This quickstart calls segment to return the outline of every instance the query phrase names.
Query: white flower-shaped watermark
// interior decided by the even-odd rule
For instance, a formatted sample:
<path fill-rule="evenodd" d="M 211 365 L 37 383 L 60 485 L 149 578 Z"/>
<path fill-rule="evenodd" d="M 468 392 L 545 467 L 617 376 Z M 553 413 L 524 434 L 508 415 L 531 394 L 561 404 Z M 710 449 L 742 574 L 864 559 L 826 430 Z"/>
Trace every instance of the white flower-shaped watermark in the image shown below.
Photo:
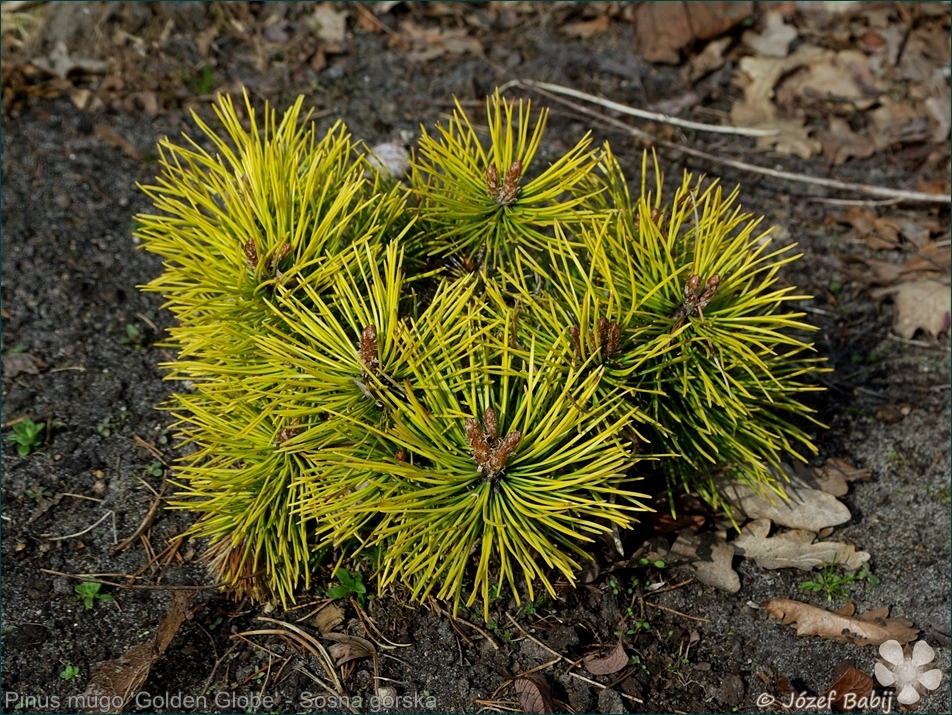
<path fill-rule="evenodd" d="M 934 690 L 939 687 L 942 674 L 938 668 L 929 668 L 935 656 L 934 650 L 924 641 L 916 642 L 910 656 L 908 647 L 904 650 L 897 640 L 890 640 L 881 644 L 879 650 L 881 656 L 886 662 L 877 662 L 873 671 L 882 686 L 894 686 L 898 692 L 897 701 L 902 704 L 909 705 L 918 702 L 923 689 Z"/>

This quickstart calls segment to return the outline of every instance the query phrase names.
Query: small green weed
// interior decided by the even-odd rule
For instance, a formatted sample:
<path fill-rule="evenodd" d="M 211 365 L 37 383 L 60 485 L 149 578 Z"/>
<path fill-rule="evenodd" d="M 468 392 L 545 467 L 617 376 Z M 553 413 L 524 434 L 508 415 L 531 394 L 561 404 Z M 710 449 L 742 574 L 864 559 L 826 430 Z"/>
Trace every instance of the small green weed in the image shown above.
<path fill-rule="evenodd" d="M 67 665 L 64 669 L 60 674 L 60 677 L 65 680 L 70 681 L 74 680 L 80 675 L 80 670 L 78 666 L 72 665 Z"/>
<path fill-rule="evenodd" d="M 836 572 L 836 558 L 831 562 L 824 564 L 821 571 L 814 580 L 806 581 L 801 584 L 802 590 L 825 594 L 828 602 L 838 599 L 850 600 L 849 586 L 860 581 L 865 581 L 872 586 L 880 584 L 880 579 L 871 573 L 869 563 L 864 563 L 860 569 L 841 575 Z"/>
<path fill-rule="evenodd" d="M 17 449 L 19 456 L 28 456 L 31 452 L 42 444 L 42 433 L 45 427 L 45 422 L 34 423 L 31 419 L 25 419 L 13 425 L 13 431 L 7 436 L 7 440 L 18 445 Z"/>
<path fill-rule="evenodd" d="M 118 340 L 119 344 L 129 345 L 139 351 L 141 351 L 144 345 L 144 333 L 135 325 L 130 323 L 125 325 L 125 336 Z"/>
<path fill-rule="evenodd" d="M 114 600 L 111 595 L 100 592 L 101 588 L 101 584 L 93 582 L 84 582 L 75 586 L 76 595 L 75 598 L 82 601 L 86 610 L 92 610 L 97 600 L 105 602 L 109 602 Z"/>
<path fill-rule="evenodd" d="M 45 491 L 42 487 L 37 487 L 33 489 L 25 489 L 25 495 L 39 503 L 45 498 L 49 497 L 50 493 Z"/>
<path fill-rule="evenodd" d="M 120 413 L 120 415 L 116 417 L 109 415 L 103 417 L 97 426 L 97 432 L 107 438 L 119 430 L 121 426 L 128 417 L 128 413 Z"/>
<path fill-rule="evenodd" d="M 358 570 L 352 574 L 345 569 L 339 569 L 336 576 L 339 585 L 335 587 L 327 589 L 327 597 L 334 599 L 346 598 L 353 595 L 361 607 L 365 606 L 367 595 L 367 589 L 362 579 L 362 575 Z"/>
<path fill-rule="evenodd" d="M 203 65 L 197 72 L 193 72 L 186 70 L 184 74 L 184 80 L 187 87 L 193 92 L 198 95 L 206 95 L 210 94 L 217 84 L 217 79 L 211 67 L 207 65 Z"/>
<path fill-rule="evenodd" d="M 161 477 L 164 472 L 164 468 L 161 462 L 157 461 L 153 461 L 153 462 L 146 466 L 145 469 L 146 473 L 154 477 Z"/>

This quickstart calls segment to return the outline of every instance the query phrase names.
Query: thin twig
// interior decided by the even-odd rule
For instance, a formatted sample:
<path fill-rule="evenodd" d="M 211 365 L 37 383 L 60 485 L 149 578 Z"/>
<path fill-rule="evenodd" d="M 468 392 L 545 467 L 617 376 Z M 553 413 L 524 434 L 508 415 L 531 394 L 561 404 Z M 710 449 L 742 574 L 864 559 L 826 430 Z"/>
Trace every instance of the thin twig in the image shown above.
<path fill-rule="evenodd" d="M 663 610 L 678 615 L 687 619 L 692 620 L 709 623 L 712 621 L 703 617 L 693 616 L 662 605 L 647 601 L 644 601 L 645 605 Z"/>
<path fill-rule="evenodd" d="M 91 501 L 100 503 L 104 500 L 101 499 L 74 493 L 66 492 L 61 494 L 63 496 L 67 496 L 79 499 Z"/>
<path fill-rule="evenodd" d="M 62 536 L 53 536 L 50 534 L 41 534 L 41 537 L 48 538 L 52 541 L 61 541 L 75 538 L 87 533 L 93 529 L 114 514 L 114 513 L 111 509 L 98 520 L 90 526 L 76 533 Z"/>
<path fill-rule="evenodd" d="M 952 196 L 948 195 L 909 191 L 821 178 L 771 169 L 730 159 L 722 158 L 697 149 L 667 141 L 571 101 L 535 86 L 524 84 L 519 80 L 514 80 L 506 86 L 524 86 L 587 115 L 598 119 L 609 125 L 622 130 L 638 138 L 659 146 L 737 169 L 788 181 L 823 186 L 829 188 L 885 197 L 901 201 L 952 204 Z"/>
<path fill-rule="evenodd" d="M 140 535 L 144 534 L 146 530 L 151 524 L 157 512 L 163 496 L 165 492 L 167 485 L 163 485 L 161 493 L 156 497 L 142 521 L 132 535 L 119 544 L 115 546 L 111 552 L 112 557 L 116 555 L 130 546 Z"/>
<path fill-rule="evenodd" d="M 547 90 L 551 92 L 584 100 L 627 115 L 680 127 L 713 133 L 755 137 L 776 136 L 780 134 L 780 130 L 768 130 L 705 124 L 677 118 L 669 115 L 637 109 L 576 90 L 558 85 L 530 80 L 515 80 L 501 87 L 501 91 L 513 84 L 539 89 Z"/>
<path fill-rule="evenodd" d="M 147 585 L 125 584 L 104 580 L 92 574 L 73 574 L 41 568 L 40 571 L 48 574 L 97 583 L 126 590 L 161 591 L 199 591 L 219 589 L 229 585 L 224 583 L 203 586 L 187 585 Z M 131 578 L 131 574 L 115 574 L 123 578 Z"/>

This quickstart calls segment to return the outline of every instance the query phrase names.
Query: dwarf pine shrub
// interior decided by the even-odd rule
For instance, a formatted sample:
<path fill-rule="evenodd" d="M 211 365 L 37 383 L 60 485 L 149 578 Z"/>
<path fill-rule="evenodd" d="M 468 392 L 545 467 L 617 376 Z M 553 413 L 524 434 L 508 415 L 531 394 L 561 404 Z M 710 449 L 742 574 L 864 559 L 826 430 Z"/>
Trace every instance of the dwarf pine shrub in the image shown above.
<path fill-rule="evenodd" d="M 663 198 L 660 168 L 645 155 L 635 195 L 609 147 L 594 149 L 588 136 L 545 167 L 539 162 L 546 112 L 532 121 L 529 103 L 504 101 L 498 93 L 487 100 L 488 142 L 483 142 L 459 105 L 448 124 L 422 134 L 407 185 L 396 183 L 338 123 L 320 137 L 297 101 L 280 119 L 267 105 L 260 120 L 246 97 L 242 111 L 223 95 L 215 108 L 222 132 L 193 117 L 205 141 L 160 142 L 161 176 L 146 190 L 157 212 L 138 217 L 143 246 L 165 258 L 165 271 L 144 289 L 162 293 L 178 321 L 167 344 L 178 351 L 168 377 L 192 382 L 193 392 L 175 395 L 167 406 L 193 449 L 176 464 L 177 506 L 201 515 L 189 534 L 210 539 L 207 557 L 220 581 L 259 600 L 291 601 L 326 556 L 336 565 L 363 552 L 371 557 L 381 584 L 402 583 L 420 600 L 430 595 L 487 608 L 491 592 L 553 590 L 553 575 L 573 581 L 595 536 L 631 525 L 645 506 L 636 481 L 649 470 L 665 474 L 671 494 L 686 489 L 719 506 L 717 479 L 728 477 L 783 495 L 770 469 L 783 457 L 815 450 L 805 430 L 811 411 L 799 401 L 820 361 L 798 335 L 813 329 L 786 305 L 802 297 L 777 278 L 782 266 L 797 258 L 793 246 L 775 247 L 760 222 L 737 206 L 737 194 L 686 174 L 672 198 Z"/>

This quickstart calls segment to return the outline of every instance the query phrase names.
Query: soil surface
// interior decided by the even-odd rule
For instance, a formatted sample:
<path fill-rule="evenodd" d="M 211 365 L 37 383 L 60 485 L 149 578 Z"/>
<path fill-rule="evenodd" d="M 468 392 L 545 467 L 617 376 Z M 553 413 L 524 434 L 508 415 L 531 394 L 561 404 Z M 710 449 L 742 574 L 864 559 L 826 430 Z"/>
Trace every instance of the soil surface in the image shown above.
<path fill-rule="evenodd" d="M 341 52 L 326 52 L 324 68 L 294 39 L 306 9 L 287 3 L 243 5 L 259 36 L 275 24 L 290 38 L 280 52 L 248 39 L 219 36 L 212 87 L 196 87 L 197 37 L 215 22 L 218 7 L 191 3 L 79 5 L 48 23 L 38 53 L 61 37 L 73 55 L 92 56 L 120 28 L 151 41 L 169 27 L 162 48 L 136 60 L 134 43 L 112 49 L 128 66 L 127 89 L 162 87 L 159 109 L 121 100 L 82 109 L 67 95 L 18 99 L 3 118 L 3 437 L 21 417 L 46 423 L 42 446 L 23 458 L 6 438 L 2 449 L 3 712 L 72 712 L 94 666 L 148 640 L 169 608 L 169 585 L 209 585 L 201 560 L 203 542 L 172 542 L 194 519 L 188 512 L 157 511 L 140 537 L 118 552 L 115 545 L 135 533 L 164 489 L 176 449 L 168 415 L 155 409 L 181 385 L 164 381 L 161 363 L 171 356 L 156 344 L 172 321 L 159 296 L 137 290 L 162 270 L 161 260 L 136 248 L 133 216 L 152 207 L 136 185 L 154 179 L 156 140 L 193 128 L 186 117 L 190 106 L 208 117 L 210 90 L 249 87 L 256 100 L 267 99 L 282 110 L 301 92 L 323 129 L 339 118 L 368 145 L 409 136 L 444 117 L 455 94 L 478 119 L 484 95 L 516 76 L 548 81 L 638 105 L 678 96 L 687 90 L 676 67 L 644 64 L 633 52 L 632 26 L 616 21 L 594 40 L 568 38 L 543 9 L 517 28 L 498 26 L 484 38 L 485 56 L 460 55 L 413 63 L 387 33 L 352 29 Z M 237 634 L 273 627 L 262 616 L 314 631 L 313 612 L 324 600 L 302 591 L 297 610 L 266 610 L 210 590 L 196 590 L 187 618 L 126 712 L 463 712 L 520 710 L 510 679 L 533 669 L 547 682 L 558 712 L 783 712 L 763 695 L 784 697 L 783 678 L 792 691 L 820 695 L 833 683 L 832 670 L 846 658 L 871 675 L 878 649 L 817 637 L 799 637 L 761 608 L 767 599 L 792 598 L 835 609 L 846 602 L 802 590 L 801 583 L 817 575 L 791 569 L 767 570 L 735 557 L 742 590 L 730 595 L 673 570 L 648 566 L 607 571 L 613 550 L 606 544 L 595 580 L 521 608 L 506 597 L 492 604 L 488 623 L 475 611 L 454 622 L 435 604 L 414 604 L 399 588 L 375 595 L 362 609 L 378 630 L 367 629 L 353 600 L 337 601 L 345 617 L 337 631 L 374 640 L 379 657 L 357 659 L 339 668 L 342 698 L 321 688 L 330 678 L 316 657 L 275 636 Z M 813 465 L 835 456 L 872 472 L 872 481 L 853 483 L 844 499 L 854 517 L 830 536 L 870 552 L 878 586 L 861 581 L 848 591 L 858 613 L 888 605 L 892 617 L 910 619 L 935 651 L 943 683 L 919 702 L 921 712 L 949 712 L 950 584 L 949 347 L 926 336 L 903 342 L 891 333 L 893 304 L 872 299 L 867 283 L 840 262 L 841 253 L 874 256 L 832 219 L 844 209 L 814 200 L 830 193 L 743 173 L 667 151 L 659 154 L 671 184 L 687 168 L 742 186 L 741 202 L 800 245 L 804 258 L 786 269 L 782 277 L 817 298 L 800 303 L 818 327 L 817 347 L 835 370 L 821 379 L 828 389 L 809 400 L 829 429 L 812 431 L 820 452 Z M 836 167 L 837 179 L 915 190 L 925 158 L 920 146 L 910 145 Z M 631 178 L 637 175 L 642 144 L 552 103 L 545 153 L 556 156 L 592 128 L 598 142 L 609 140 Z M 824 159 L 766 158 L 741 137 L 687 136 L 655 124 L 668 138 L 723 156 L 818 176 L 830 175 Z M 571 663 L 616 645 L 620 633 L 630 664 L 612 675 L 597 676 Z M 82 574 L 94 574 L 112 598 L 87 608 L 74 596 Z M 726 86 L 685 117 L 707 122 L 740 91 Z M 33 355 L 32 371 L 8 370 L 11 354 Z M 949 208 L 915 208 L 949 227 Z M 624 535 L 628 555 L 652 532 Z M 372 700 L 377 686 L 395 701 Z M 128 141 L 125 151 L 101 125 Z M 453 20 L 422 18 L 435 27 Z"/>

